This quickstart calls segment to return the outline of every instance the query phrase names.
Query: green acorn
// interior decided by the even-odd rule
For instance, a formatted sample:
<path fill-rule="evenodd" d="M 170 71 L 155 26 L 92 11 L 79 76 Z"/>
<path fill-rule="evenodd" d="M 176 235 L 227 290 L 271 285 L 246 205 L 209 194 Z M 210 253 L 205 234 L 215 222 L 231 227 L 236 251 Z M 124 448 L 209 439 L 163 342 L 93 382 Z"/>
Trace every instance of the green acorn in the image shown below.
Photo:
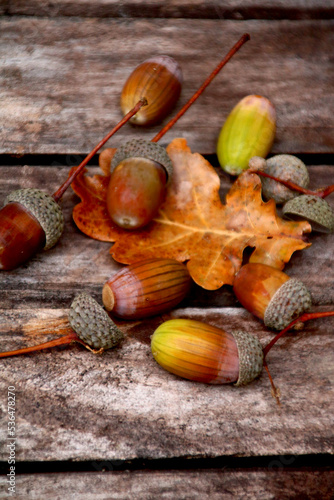
<path fill-rule="evenodd" d="M 227 118 L 219 134 L 217 146 L 217 154 L 219 162 L 223 170 L 232 175 L 238 175 L 248 168 L 248 164 L 250 159 L 255 156 L 266 157 L 270 150 L 275 137 L 276 125 L 276 114 L 274 106 L 267 98 L 257 95 L 250 95 L 243 98 L 233 109 Z"/>

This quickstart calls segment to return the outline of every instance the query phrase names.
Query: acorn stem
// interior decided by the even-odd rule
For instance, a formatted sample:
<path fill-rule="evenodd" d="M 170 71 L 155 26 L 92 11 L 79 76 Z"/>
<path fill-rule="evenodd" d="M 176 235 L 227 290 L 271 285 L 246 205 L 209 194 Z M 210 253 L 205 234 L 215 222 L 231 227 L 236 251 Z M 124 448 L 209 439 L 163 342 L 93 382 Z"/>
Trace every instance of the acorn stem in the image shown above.
<path fill-rule="evenodd" d="M 10 357 L 12 356 L 21 355 L 37 351 L 62 345 L 66 345 L 70 344 L 74 342 L 78 342 L 83 343 L 74 332 L 73 332 L 61 337 L 41 344 L 17 350 L 5 352 L 0 353 L 0 358 Z"/>
<path fill-rule="evenodd" d="M 266 360 L 264 358 L 263 362 L 263 366 L 267 372 L 271 384 L 272 390 L 272 395 L 276 400 L 277 403 L 280 407 L 280 401 L 279 397 L 280 395 L 280 391 L 275 385 L 267 364 Z"/>
<path fill-rule="evenodd" d="M 157 142 L 166 134 L 197 99 L 203 92 L 206 88 L 225 65 L 242 46 L 250 39 L 250 35 L 246 32 L 239 40 L 230 50 L 226 56 L 223 59 L 216 67 L 210 75 L 205 81 L 202 85 L 188 101 L 183 107 L 163 128 L 152 140 L 152 142 Z"/>
<path fill-rule="evenodd" d="M 64 193 L 74 180 L 75 178 L 83 169 L 91 159 L 106 142 L 126 123 L 128 122 L 130 118 L 138 112 L 140 108 L 148 104 L 146 98 L 141 98 L 137 103 L 120 121 L 93 149 L 80 164 L 70 175 L 64 183 L 60 187 L 52 196 L 57 203 Z"/>
<path fill-rule="evenodd" d="M 300 322 L 304 323 L 310 320 L 315 319 L 332 316 L 334 316 L 334 311 L 329 311 L 329 312 L 307 313 L 303 314 L 293 321 L 285 328 L 275 336 L 272 340 L 263 350 L 264 358 L 266 357 L 268 353 L 278 340 L 296 324 Z"/>
<path fill-rule="evenodd" d="M 325 188 L 320 188 L 315 191 L 309 190 L 298 185 L 290 181 L 281 179 L 271 175 L 261 170 L 256 170 L 251 172 L 260 176 L 268 178 L 273 180 L 277 182 L 294 191 L 298 192 L 302 194 L 318 196 L 321 198 L 324 198 L 333 192 L 334 192 L 334 185 L 331 185 Z"/>

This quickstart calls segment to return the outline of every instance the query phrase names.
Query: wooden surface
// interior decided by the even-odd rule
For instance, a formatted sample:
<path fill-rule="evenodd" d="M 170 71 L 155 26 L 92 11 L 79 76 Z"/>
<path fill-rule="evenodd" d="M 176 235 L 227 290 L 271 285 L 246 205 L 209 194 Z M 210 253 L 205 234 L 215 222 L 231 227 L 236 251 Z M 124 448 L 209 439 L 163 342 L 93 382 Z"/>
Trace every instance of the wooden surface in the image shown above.
<path fill-rule="evenodd" d="M 282 394 L 280 408 L 271 396 L 269 380 L 265 374 L 246 388 L 202 385 L 182 380 L 160 369 L 150 354 L 150 335 L 163 320 L 174 317 L 191 317 L 231 330 L 238 328 L 253 332 L 264 345 L 273 337 L 260 322 L 239 306 L 229 286 L 212 293 L 194 286 L 192 294 L 173 312 L 141 322 L 119 322 L 126 335 L 123 344 L 99 357 L 76 345 L 1 361 L 0 440 L 3 444 L 7 437 L 7 386 L 16 386 L 17 465 L 17 498 L 130 498 L 265 498 L 331 498 L 334 491 L 333 462 L 333 346 L 334 318 L 309 322 L 303 332 L 288 334 L 271 352 L 268 358 L 272 375 Z M 215 145 L 219 131 L 232 106 L 245 95 L 259 92 L 274 101 L 278 116 L 277 136 L 271 153 L 288 152 L 302 156 L 308 166 L 313 188 L 333 183 L 334 162 L 333 105 L 334 66 L 332 57 L 334 1 L 303 1 L 223 2 L 202 2 L 70 1 L 39 2 L 14 0 L 0 4 L 0 36 L 0 200 L 17 187 L 41 187 L 52 193 L 64 180 L 70 167 L 81 159 L 121 117 L 118 102 L 123 82 L 136 64 L 156 53 L 173 55 L 181 64 L 185 80 L 178 109 L 242 34 L 249 31 L 251 38 L 193 107 L 163 139 L 165 145 L 174 137 L 185 137 L 193 151 L 208 155 L 215 164 Z M 64 234 L 55 248 L 39 255 L 21 268 L 0 274 L 0 328 L 1 350 L 36 344 L 59 335 L 58 328 L 36 335 L 39 325 L 66 318 L 69 305 L 78 291 L 86 291 L 100 301 L 103 282 L 120 268 L 109 255 L 110 244 L 89 239 L 77 230 L 70 215 L 79 198 L 69 189 L 61 202 L 66 222 Z M 289 275 L 303 280 L 312 293 L 314 311 L 334 309 L 334 235 L 310 235 L 311 247 L 294 255 L 285 270 Z M 161 126 L 145 129 L 128 126 L 109 142 L 116 146 L 131 136 L 152 138 Z M 221 180 L 222 200 L 233 181 L 217 167 Z M 0 476 L 0 498 L 7 498 L 6 475 Z M 1 445 L 2 473 L 6 473 L 8 451 Z M 334 206 L 334 195 L 327 200 Z"/>
<path fill-rule="evenodd" d="M 242 97 L 249 94 L 260 94 L 270 97 L 277 110 L 277 137 L 272 152 L 299 153 L 331 153 L 334 148 L 334 117 L 328 102 L 332 95 L 334 72 L 329 50 L 334 43 L 334 20 L 309 21 L 270 21 L 248 20 L 242 23 L 235 21 L 183 19 L 152 20 L 142 19 L 92 19 L 11 17 L 0 20 L 1 39 L 0 53 L 3 60 L 0 83 L 2 87 L 0 152 L 10 154 L 59 154 L 88 153 L 120 119 L 119 98 L 122 87 L 135 66 L 150 56 L 154 46 L 155 53 L 172 55 L 180 62 L 184 77 L 183 89 L 177 109 L 186 102 L 220 60 L 244 32 L 250 32 L 252 39 L 239 52 L 196 103 L 164 137 L 161 143 L 166 144 L 179 135 L 186 138 L 191 149 L 207 154 L 214 153 L 218 134 L 229 112 Z M 139 136 L 151 140 L 162 126 L 142 129 L 128 127 L 122 129 L 109 143 L 116 146 L 128 138 Z"/>

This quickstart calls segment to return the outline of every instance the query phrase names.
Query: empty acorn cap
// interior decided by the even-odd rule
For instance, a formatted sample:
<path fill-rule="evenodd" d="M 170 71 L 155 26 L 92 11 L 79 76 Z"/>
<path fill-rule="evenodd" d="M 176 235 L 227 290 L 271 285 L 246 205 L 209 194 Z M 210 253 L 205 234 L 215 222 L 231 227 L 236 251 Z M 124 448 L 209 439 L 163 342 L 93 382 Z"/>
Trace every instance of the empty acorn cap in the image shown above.
<path fill-rule="evenodd" d="M 117 150 L 111 162 L 110 174 L 111 174 L 118 164 L 126 158 L 139 157 L 150 159 L 162 165 L 165 169 L 170 180 L 173 170 L 172 162 L 164 148 L 156 143 L 143 140 L 144 139 L 132 139 L 124 144 L 119 148 Z"/>
<path fill-rule="evenodd" d="M 283 206 L 283 210 L 282 212 L 284 217 L 291 220 L 306 220 L 311 224 L 312 230 L 325 233 L 331 233 L 334 229 L 334 212 L 330 205 L 321 197 L 314 195 L 301 195 L 289 201 Z"/>
<path fill-rule="evenodd" d="M 307 168 L 301 160 L 295 156 L 287 154 L 281 154 L 272 157 L 266 161 L 264 172 L 283 180 L 291 182 L 305 188 L 309 185 L 309 176 Z M 298 193 L 271 179 L 263 177 L 261 178 L 262 186 L 262 190 L 265 200 L 273 199 L 277 203 L 283 203 L 299 195 Z"/>
<path fill-rule="evenodd" d="M 271 299 L 266 309 L 264 316 L 264 324 L 269 328 L 277 330 L 281 330 L 291 323 L 295 319 L 303 313 L 311 309 L 312 301 L 310 293 L 304 284 L 299 279 L 291 278 L 280 286 L 280 287 Z"/>
<path fill-rule="evenodd" d="M 89 295 L 85 293 L 77 295 L 71 305 L 68 317 L 71 326 L 81 340 L 90 346 L 95 349 L 108 349 L 116 346 L 123 338 L 123 334 L 113 322 L 104 309 Z"/>
<path fill-rule="evenodd" d="M 59 206 L 50 195 L 38 189 L 31 188 L 21 189 L 11 192 L 6 198 L 4 203 L 5 205 L 13 202 L 21 203 L 38 221 L 45 233 L 46 241 L 44 250 L 48 250 L 57 243 L 64 229 L 64 220 L 62 212 Z"/>
<path fill-rule="evenodd" d="M 234 385 L 239 386 L 248 384 L 261 374 L 263 367 L 263 349 L 261 344 L 257 338 L 247 332 L 241 331 L 231 332 L 236 342 L 239 356 L 239 377 L 237 381 Z"/>

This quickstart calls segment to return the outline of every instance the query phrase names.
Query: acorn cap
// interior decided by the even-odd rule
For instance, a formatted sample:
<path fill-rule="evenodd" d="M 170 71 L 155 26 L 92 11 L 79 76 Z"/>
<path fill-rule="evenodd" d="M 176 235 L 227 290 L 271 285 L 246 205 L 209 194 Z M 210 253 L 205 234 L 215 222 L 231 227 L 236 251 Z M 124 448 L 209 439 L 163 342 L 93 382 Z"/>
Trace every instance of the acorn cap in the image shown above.
<path fill-rule="evenodd" d="M 282 212 L 284 217 L 294 220 L 306 220 L 311 224 L 312 230 L 325 233 L 331 233 L 334 229 L 334 212 L 330 205 L 321 197 L 314 195 L 301 195 L 289 201 L 283 206 Z"/>
<path fill-rule="evenodd" d="M 261 374 L 263 367 L 263 349 L 261 344 L 257 338 L 247 332 L 241 331 L 231 332 L 236 342 L 239 355 L 239 377 L 237 381 L 234 385 L 239 386 L 248 384 Z"/>
<path fill-rule="evenodd" d="M 292 182 L 304 188 L 308 187 L 309 181 L 309 175 L 306 165 L 296 156 L 285 154 L 276 155 L 266 161 L 264 172 L 283 180 Z M 261 180 L 262 184 L 262 191 L 264 196 L 267 200 L 274 199 L 276 203 L 283 203 L 299 195 L 298 193 L 271 179 L 263 177 Z"/>
<path fill-rule="evenodd" d="M 311 295 L 305 285 L 300 281 L 294 278 L 291 278 L 282 285 L 273 296 L 268 305 L 264 315 L 264 324 L 269 328 L 277 330 L 281 330 L 283 329 L 304 312 L 308 311 L 311 307 L 312 303 Z"/>
<path fill-rule="evenodd" d="M 4 204 L 6 205 L 13 202 L 21 203 L 38 221 L 45 233 L 46 241 L 44 248 L 44 250 L 48 250 L 56 244 L 62 234 L 64 227 L 64 218 L 61 210 L 59 206 L 50 195 L 38 189 L 30 188 L 25 189 L 20 189 L 10 193 L 5 200 Z"/>
<path fill-rule="evenodd" d="M 103 308 L 89 295 L 85 293 L 81 293 L 75 297 L 71 305 L 68 317 L 71 326 L 80 339 L 90 346 L 95 349 L 108 349 L 116 346 L 123 338 L 123 334 L 113 322 Z"/>
<path fill-rule="evenodd" d="M 119 148 L 117 150 L 111 162 L 110 174 L 111 174 L 118 164 L 126 158 L 141 157 L 152 160 L 162 165 L 167 172 L 168 180 L 171 178 L 173 171 L 173 167 L 172 162 L 164 148 L 156 143 L 146 141 L 142 139 L 132 139 L 124 144 Z"/>

